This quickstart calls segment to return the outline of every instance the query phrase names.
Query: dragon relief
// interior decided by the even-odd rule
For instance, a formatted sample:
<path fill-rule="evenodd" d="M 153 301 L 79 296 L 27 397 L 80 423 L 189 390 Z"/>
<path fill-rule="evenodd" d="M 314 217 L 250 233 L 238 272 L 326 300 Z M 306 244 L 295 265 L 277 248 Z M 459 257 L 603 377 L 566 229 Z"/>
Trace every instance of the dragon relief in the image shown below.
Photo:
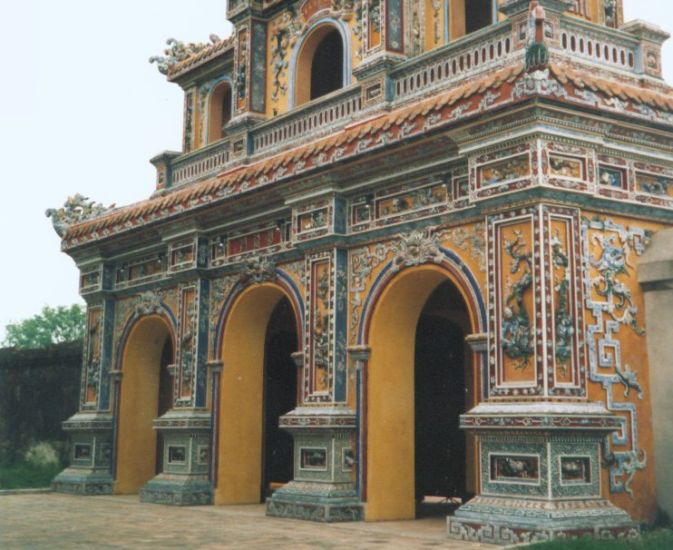
<path fill-rule="evenodd" d="M 470 254 L 473 259 L 477 261 L 479 270 L 485 273 L 487 264 L 486 253 L 485 228 L 484 223 L 476 223 L 473 228 L 458 227 L 445 230 L 437 236 L 441 240 L 447 239 L 449 243 L 457 249 Z"/>
<path fill-rule="evenodd" d="M 501 345 L 506 355 L 511 359 L 519 361 L 516 366 L 516 370 L 523 370 L 527 368 L 534 353 L 534 337 L 531 330 L 530 317 L 525 305 L 525 294 L 531 289 L 533 282 L 531 253 L 526 251 L 521 231 L 515 231 L 513 240 L 505 240 L 505 251 L 511 259 L 510 272 L 511 276 L 520 275 L 517 280 L 510 283 L 505 301 L 501 331 Z"/>
<path fill-rule="evenodd" d="M 585 294 L 586 306 L 592 313 L 596 323 L 587 325 L 587 343 L 590 371 L 590 380 L 601 385 L 605 391 L 608 411 L 619 411 L 626 419 L 623 435 L 607 438 L 603 444 L 604 466 L 610 470 L 610 492 L 634 495 L 631 485 L 638 472 L 646 468 L 648 462 L 647 451 L 642 448 L 639 440 L 638 421 L 639 409 L 630 397 L 633 391 L 639 400 L 644 398 L 644 389 L 638 381 L 638 373 L 622 360 L 622 343 L 618 335 L 623 326 L 627 326 L 641 337 L 645 332 L 638 322 L 638 309 L 627 282 L 633 277 L 632 255 L 642 256 L 651 240 L 651 230 L 620 225 L 607 218 L 596 216 L 592 219 L 584 218 L 582 223 L 583 231 Z M 615 353 L 611 355 L 603 354 L 604 345 L 615 347 Z M 617 398 L 618 389 L 623 388 L 624 401 Z"/>
<path fill-rule="evenodd" d="M 555 270 L 560 270 L 560 276 L 555 276 L 554 289 L 558 294 L 558 301 L 554 315 L 555 327 L 555 355 L 559 367 L 565 376 L 568 372 L 568 364 L 572 355 L 573 341 L 575 335 L 574 320 L 570 311 L 569 302 L 570 279 L 569 270 L 569 260 L 563 249 L 563 245 L 558 234 L 556 232 L 552 237 L 552 263 Z"/>
<path fill-rule="evenodd" d="M 637 315 L 638 309 L 633 302 L 631 292 L 627 286 L 617 278 L 621 276 L 628 276 L 631 267 L 628 262 L 626 250 L 616 241 L 617 237 L 613 235 L 603 235 L 597 234 L 593 236 L 593 241 L 600 247 L 600 255 L 597 259 L 592 257 L 589 264 L 597 270 L 598 275 L 592 279 L 592 287 L 596 294 L 605 299 L 610 305 L 608 313 L 614 321 L 624 325 L 628 325 L 639 335 L 644 335 L 644 329 L 638 326 Z"/>
<path fill-rule="evenodd" d="M 381 0 L 368 0 L 368 19 L 372 29 L 376 33 L 381 33 Z"/>
<path fill-rule="evenodd" d="M 606 25 L 613 28 L 617 26 L 617 0 L 605 0 L 604 5 L 604 13 Z"/>
<path fill-rule="evenodd" d="M 53 227 L 59 237 L 63 238 L 71 226 L 80 223 L 90 220 L 102 215 L 115 208 L 115 203 L 106 208 L 101 203 L 97 203 L 78 193 L 66 199 L 63 207 L 56 209 L 51 208 L 46 210 L 45 215 L 52 220 Z"/>
<path fill-rule="evenodd" d="M 195 349 L 196 345 L 197 315 L 196 306 L 196 302 L 191 302 L 188 307 L 186 318 L 186 323 L 180 340 L 181 358 L 181 379 L 183 387 L 190 387 L 193 378 L 194 372 Z"/>
<path fill-rule="evenodd" d="M 330 332 L 329 297 L 330 293 L 329 270 L 324 270 L 317 282 L 316 296 L 317 300 L 314 306 L 313 338 L 314 354 L 313 356 L 315 369 L 319 378 L 320 386 L 324 388 L 329 388 L 329 354 Z"/>
<path fill-rule="evenodd" d="M 287 84 L 283 82 L 284 75 L 288 67 L 287 52 L 290 40 L 290 31 L 287 27 L 289 16 L 287 12 L 282 18 L 271 37 L 271 60 L 270 65 L 273 77 L 272 84 L 273 88 L 272 93 L 272 101 L 277 102 L 281 95 L 285 95 L 287 91 Z"/>
<path fill-rule="evenodd" d="M 393 245 L 386 243 L 385 244 L 379 243 L 372 247 L 365 247 L 352 251 L 350 260 L 351 264 L 350 275 L 350 292 L 351 318 L 350 322 L 351 332 L 351 337 L 355 339 L 357 332 L 357 326 L 359 322 L 363 301 L 362 297 L 366 290 L 367 286 L 367 280 L 375 269 L 385 262 Z"/>
<path fill-rule="evenodd" d="M 95 319 L 88 328 L 88 334 L 86 363 L 85 367 L 86 371 L 86 379 L 87 389 L 91 390 L 95 392 L 98 387 L 98 385 L 100 378 L 100 351 L 96 341 L 100 336 L 100 319 Z"/>

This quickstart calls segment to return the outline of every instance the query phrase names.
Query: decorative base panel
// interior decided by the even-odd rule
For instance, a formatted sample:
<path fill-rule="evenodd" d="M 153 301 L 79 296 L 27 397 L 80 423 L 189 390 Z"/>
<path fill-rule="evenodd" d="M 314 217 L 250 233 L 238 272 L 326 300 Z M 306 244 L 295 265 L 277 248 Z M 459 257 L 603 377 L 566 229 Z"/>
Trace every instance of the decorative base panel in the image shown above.
<path fill-rule="evenodd" d="M 78 469 L 76 468 L 68 468 L 55 477 L 51 484 L 52 489 L 56 492 L 80 495 L 84 496 L 112 494 L 113 486 L 113 480 L 109 473 Z"/>
<path fill-rule="evenodd" d="M 547 502 L 525 501 L 509 499 L 477 497 L 457 510 L 455 516 L 447 518 L 448 536 L 454 539 L 500 545 L 523 544 L 542 542 L 559 539 L 590 537 L 601 539 L 637 539 L 640 535 L 639 528 L 626 513 L 603 499 L 588 501 Z"/>
<path fill-rule="evenodd" d="M 339 522 L 360 521 L 364 518 L 361 504 L 357 500 L 329 501 L 320 501 L 310 502 L 307 500 L 301 502 L 292 500 L 274 497 L 267 500 L 266 514 L 269 516 L 298 519 L 310 521 L 323 522 Z"/>
<path fill-rule="evenodd" d="M 201 478 L 195 479 L 182 476 L 174 476 L 161 474 L 148 482 L 140 491 L 140 501 L 149 503 L 180 506 L 211 505 L 213 500 L 212 493 L 212 489 L 209 480 Z"/>
<path fill-rule="evenodd" d="M 321 522 L 335 522 L 362 521 L 364 516 L 362 506 L 353 490 L 340 490 L 336 487 L 326 484 L 311 484 L 299 482 L 291 482 L 275 492 L 266 502 L 267 507 L 266 513 L 270 516 L 298 519 Z"/>

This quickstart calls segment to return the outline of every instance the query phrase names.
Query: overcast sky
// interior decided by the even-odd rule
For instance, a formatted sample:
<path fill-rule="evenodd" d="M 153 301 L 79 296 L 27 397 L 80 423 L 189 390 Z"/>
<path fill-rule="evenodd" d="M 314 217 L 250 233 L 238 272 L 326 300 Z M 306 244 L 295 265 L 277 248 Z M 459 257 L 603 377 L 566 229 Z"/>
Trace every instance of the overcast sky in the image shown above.
<path fill-rule="evenodd" d="M 182 95 L 178 85 L 169 84 L 147 60 L 163 50 L 165 39 L 172 36 L 185 41 L 207 41 L 210 32 L 225 37 L 231 30 L 225 18 L 225 0 L 0 0 L 0 48 L 3 74 L 0 78 L 0 189 L 0 341 L 4 336 L 4 325 L 37 314 L 44 305 L 68 305 L 78 301 L 78 273 L 71 259 L 59 251 L 60 242 L 44 215 L 45 208 L 61 206 L 68 195 L 79 192 L 105 204 L 123 205 L 149 197 L 154 188 L 154 169 L 147 161 L 160 151 L 180 148 Z M 628 20 L 638 18 L 656 23 L 673 32 L 673 3 L 669 0 L 625 0 Z M 665 47 L 664 62 L 667 79 L 673 80 L 673 41 Z"/>

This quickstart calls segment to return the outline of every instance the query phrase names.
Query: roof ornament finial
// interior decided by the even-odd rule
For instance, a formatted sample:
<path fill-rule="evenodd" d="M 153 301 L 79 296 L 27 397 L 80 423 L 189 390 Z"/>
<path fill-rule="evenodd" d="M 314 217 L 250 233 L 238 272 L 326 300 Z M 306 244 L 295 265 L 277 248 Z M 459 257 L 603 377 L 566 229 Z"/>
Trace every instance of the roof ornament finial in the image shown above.
<path fill-rule="evenodd" d="M 531 0 L 529 10 L 529 40 L 526 51 L 526 72 L 532 72 L 542 70 L 549 64 L 549 52 L 544 40 L 546 14 L 544 8 L 540 6 L 538 0 Z"/>
<path fill-rule="evenodd" d="M 149 63 L 157 63 L 158 70 L 162 74 L 167 75 L 171 67 L 176 64 L 187 59 L 193 55 L 202 51 L 209 45 L 201 43 L 184 43 L 173 38 L 169 38 L 166 42 L 168 46 L 164 51 L 164 56 L 153 56 L 149 58 Z M 221 40 L 215 35 L 211 35 L 210 39 L 212 43 L 216 43 Z"/>
<path fill-rule="evenodd" d="M 51 208 L 46 210 L 45 215 L 51 219 L 54 229 L 59 236 L 63 238 L 66 234 L 70 226 L 79 223 L 90 220 L 103 214 L 115 208 L 115 203 L 106 208 L 101 203 L 97 203 L 78 193 L 67 199 L 63 207 L 56 209 Z"/>

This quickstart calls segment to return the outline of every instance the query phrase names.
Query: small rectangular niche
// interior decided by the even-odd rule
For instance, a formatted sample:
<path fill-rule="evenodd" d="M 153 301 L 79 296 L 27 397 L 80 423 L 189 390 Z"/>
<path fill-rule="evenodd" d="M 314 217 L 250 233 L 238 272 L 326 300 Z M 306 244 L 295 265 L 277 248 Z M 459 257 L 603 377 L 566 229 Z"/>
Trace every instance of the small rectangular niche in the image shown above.
<path fill-rule="evenodd" d="M 168 446 L 168 464 L 182 464 L 186 463 L 186 446 Z"/>
<path fill-rule="evenodd" d="M 327 450 L 323 448 L 302 448 L 300 451 L 300 468 L 303 470 L 312 470 L 325 471 L 327 468 Z"/>
<path fill-rule="evenodd" d="M 561 483 L 564 485 L 582 485 L 591 483 L 591 461 L 590 457 L 584 456 L 574 456 L 570 457 L 560 457 L 560 466 Z"/>
<path fill-rule="evenodd" d="M 75 444 L 74 449 L 74 459 L 77 460 L 87 461 L 91 459 L 92 453 L 92 446 L 89 444 Z"/>

